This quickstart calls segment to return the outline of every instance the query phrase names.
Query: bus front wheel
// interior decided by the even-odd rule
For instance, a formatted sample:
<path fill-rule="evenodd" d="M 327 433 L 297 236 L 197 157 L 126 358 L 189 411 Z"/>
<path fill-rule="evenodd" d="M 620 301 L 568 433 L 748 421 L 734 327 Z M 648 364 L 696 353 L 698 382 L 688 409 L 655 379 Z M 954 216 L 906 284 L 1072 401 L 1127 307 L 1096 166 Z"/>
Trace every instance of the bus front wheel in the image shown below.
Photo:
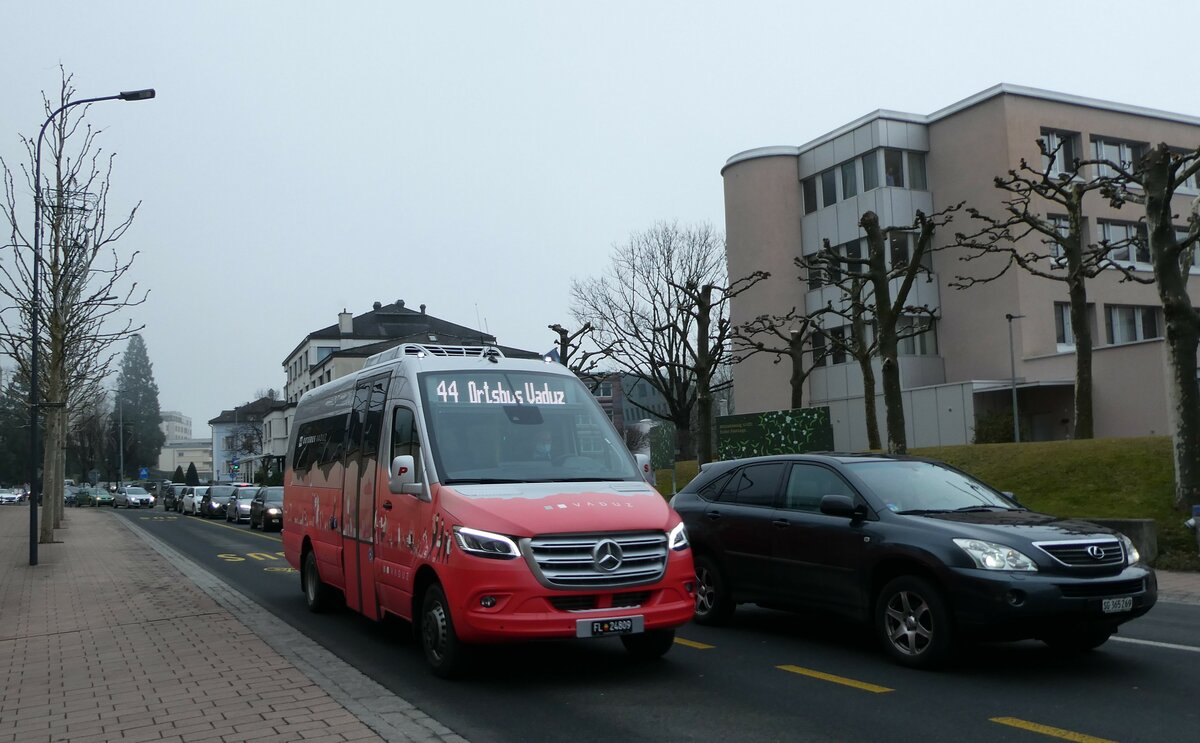
<path fill-rule="evenodd" d="M 420 637 L 423 650 L 427 661 L 434 674 L 443 678 L 448 678 L 458 675 L 464 667 L 466 652 L 455 631 L 448 601 L 441 586 L 434 584 L 427 589 L 422 604 Z"/>

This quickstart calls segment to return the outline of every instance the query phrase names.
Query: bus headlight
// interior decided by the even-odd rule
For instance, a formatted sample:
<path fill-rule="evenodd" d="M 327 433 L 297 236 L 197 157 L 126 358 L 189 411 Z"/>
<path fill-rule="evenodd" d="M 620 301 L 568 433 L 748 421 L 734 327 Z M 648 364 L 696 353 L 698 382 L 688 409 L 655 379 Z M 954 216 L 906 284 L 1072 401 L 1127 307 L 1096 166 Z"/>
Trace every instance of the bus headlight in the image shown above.
<path fill-rule="evenodd" d="M 453 526 L 453 532 L 458 546 L 466 553 L 482 557 L 494 559 L 513 559 L 520 556 L 519 550 L 514 541 L 503 535 L 461 526 Z"/>

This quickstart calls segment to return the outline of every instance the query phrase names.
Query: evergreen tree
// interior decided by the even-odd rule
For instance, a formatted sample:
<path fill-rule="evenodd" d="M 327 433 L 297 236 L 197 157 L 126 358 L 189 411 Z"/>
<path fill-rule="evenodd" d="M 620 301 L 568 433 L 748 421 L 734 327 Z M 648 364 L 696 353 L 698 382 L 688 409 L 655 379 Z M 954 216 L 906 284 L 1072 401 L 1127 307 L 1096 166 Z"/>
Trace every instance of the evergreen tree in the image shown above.
<path fill-rule="evenodd" d="M 130 474 L 136 474 L 140 467 L 153 467 L 157 461 L 166 436 L 159 427 L 161 419 L 157 385 L 154 380 L 152 368 L 143 339 L 135 333 L 131 338 L 122 360 L 117 387 L 117 410 L 111 419 L 113 439 L 118 445 L 117 459 L 119 464 L 123 456 L 124 470 L 121 474 L 122 479 L 133 479 Z"/>
<path fill-rule="evenodd" d="M 171 478 L 172 482 L 177 483 L 186 483 L 184 471 L 181 466 L 177 466 Z"/>
<path fill-rule="evenodd" d="M 191 486 L 195 486 L 200 484 L 197 470 L 194 463 L 189 463 L 189 466 L 186 472 L 185 479 L 185 483 Z"/>
<path fill-rule="evenodd" d="M 0 483 L 15 485 L 28 481 L 29 459 L 29 422 L 28 407 L 29 391 L 26 378 L 19 373 L 5 370 L 5 386 L 0 396 Z"/>

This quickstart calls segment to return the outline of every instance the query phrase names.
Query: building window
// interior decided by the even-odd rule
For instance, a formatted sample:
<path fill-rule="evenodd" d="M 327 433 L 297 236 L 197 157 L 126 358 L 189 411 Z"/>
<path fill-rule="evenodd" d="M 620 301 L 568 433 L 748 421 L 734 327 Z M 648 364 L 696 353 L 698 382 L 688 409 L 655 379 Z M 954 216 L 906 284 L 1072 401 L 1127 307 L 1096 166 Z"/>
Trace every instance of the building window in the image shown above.
<path fill-rule="evenodd" d="M 909 236 L 907 233 L 895 232 L 889 233 L 889 248 L 890 264 L 892 268 L 899 268 L 907 265 L 910 259 L 909 246 Z"/>
<path fill-rule="evenodd" d="M 1135 260 L 1142 263 L 1149 263 L 1150 259 L 1145 225 L 1141 223 L 1120 222 L 1103 220 L 1099 220 L 1100 238 L 1102 242 L 1110 246 L 1109 258 L 1115 261 L 1129 262 Z"/>
<path fill-rule="evenodd" d="M 925 153 L 919 152 L 907 152 L 908 168 L 908 172 L 910 188 L 914 190 L 927 190 L 926 161 L 926 157 Z"/>
<path fill-rule="evenodd" d="M 1069 217 L 1061 215 L 1048 215 L 1047 219 L 1052 227 L 1058 235 L 1065 238 L 1069 236 L 1070 230 Z M 1061 244 L 1052 240 L 1047 237 L 1049 254 L 1052 259 L 1061 259 L 1066 256 Z"/>
<path fill-rule="evenodd" d="M 1182 252 L 1180 257 L 1181 265 L 1185 270 L 1190 269 L 1194 271 L 1200 267 L 1200 249 L 1194 243 L 1191 247 Z M 1175 227 L 1175 235 L 1177 242 L 1182 243 L 1188 238 L 1189 232 L 1187 228 Z"/>
<path fill-rule="evenodd" d="M 930 318 L 900 317 L 897 321 L 896 329 L 899 336 L 908 335 L 909 337 L 899 337 L 897 351 L 899 355 L 937 355 L 936 327 L 934 321 Z"/>
<path fill-rule="evenodd" d="M 1143 143 L 1128 142 L 1103 138 L 1093 138 L 1094 157 L 1098 160 L 1107 160 L 1128 167 L 1136 163 L 1143 154 L 1145 147 Z M 1099 165 L 1097 174 L 1103 177 L 1115 176 L 1116 172 L 1110 167 L 1106 165 Z"/>
<path fill-rule="evenodd" d="M 1107 340 L 1110 345 L 1117 345 L 1161 337 L 1160 307 L 1140 306 L 1108 305 L 1106 313 L 1106 324 Z"/>
<path fill-rule="evenodd" d="M 905 183 L 903 169 L 903 151 L 894 149 L 884 149 L 884 160 L 885 182 L 888 187 L 904 187 Z"/>
<path fill-rule="evenodd" d="M 826 340 L 823 331 L 817 330 L 812 333 L 811 341 L 813 356 L 813 367 L 822 367 L 827 365 L 828 361 L 825 355 Z"/>
<path fill-rule="evenodd" d="M 846 353 L 843 345 L 846 337 L 846 327 L 833 328 L 829 333 L 830 337 L 830 347 L 832 364 L 836 365 L 841 364 L 846 362 Z"/>
<path fill-rule="evenodd" d="M 809 214 L 815 212 L 818 208 L 817 197 L 816 176 L 807 178 L 802 181 L 804 208 L 805 214 Z"/>
<path fill-rule="evenodd" d="M 842 194 L 844 200 L 857 195 L 856 162 L 852 160 L 840 166 L 842 185 Z"/>
<path fill-rule="evenodd" d="M 820 174 L 823 200 L 822 205 L 827 207 L 837 203 L 837 193 L 836 174 L 834 169 L 824 171 Z"/>
<path fill-rule="evenodd" d="M 807 279 L 808 288 L 810 291 L 819 289 L 823 286 L 822 275 L 822 271 L 815 267 L 808 270 Z"/>
<path fill-rule="evenodd" d="M 1061 350 L 1066 350 L 1061 347 L 1067 347 L 1074 348 L 1075 342 L 1071 321 L 1070 304 L 1065 302 L 1054 302 L 1054 312 L 1056 331 L 1056 341 Z"/>
<path fill-rule="evenodd" d="M 1073 177 L 1075 168 L 1074 163 L 1079 156 L 1078 149 L 1078 134 L 1062 131 L 1043 129 L 1042 134 L 1046 150 L 1049 154 L 1042 157 L 1043 169 L 1052 177 Z"/>
<path fill-rule="evenodd" d="M 879 183 L 878 160 L 877 151 L 866 152 L 862 157 L 863 179 L 863 192 L 869 191 L 879 187 Z"/>

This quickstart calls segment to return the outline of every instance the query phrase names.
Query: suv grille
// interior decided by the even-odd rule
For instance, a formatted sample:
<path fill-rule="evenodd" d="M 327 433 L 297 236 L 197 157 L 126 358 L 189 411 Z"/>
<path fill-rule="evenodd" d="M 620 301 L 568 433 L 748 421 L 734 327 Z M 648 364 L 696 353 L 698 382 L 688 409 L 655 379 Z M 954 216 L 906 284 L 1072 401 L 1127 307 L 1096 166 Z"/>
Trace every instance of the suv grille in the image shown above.
<path fill-rule="evenodd" d="M 523 553 L 542 585 L 557 588 L 586 588 L 590 589 L 636 585 L 655 582 L 664 574 L 668 552 L 666 535 L 661 532 L 537 536 L 521 540 Z M 609 564 L 614 566 L 610 569 L 602 569 Z"/>
<path fill-rule="evenodd" d="M 1039 542 L 1034 545 L 1062 564 L 1073 567 L 1106 567 L 1123 565 L 1125 561 L 1124 549 L 1120 542 L 1113 539 L 1063 542 Z"/>

